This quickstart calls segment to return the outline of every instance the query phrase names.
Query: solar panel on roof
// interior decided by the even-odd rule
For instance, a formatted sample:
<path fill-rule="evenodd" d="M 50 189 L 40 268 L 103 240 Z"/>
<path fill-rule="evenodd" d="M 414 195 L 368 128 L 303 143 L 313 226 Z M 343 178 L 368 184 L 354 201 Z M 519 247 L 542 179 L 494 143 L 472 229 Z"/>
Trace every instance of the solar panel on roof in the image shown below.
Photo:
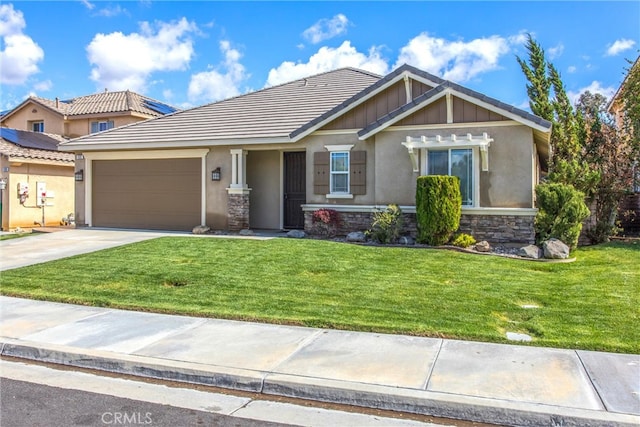
<path fill-rule="evenodd" d="M 57 151 L 58 141 L 46 135 L 41 133 L 25 131 L 7 128 L 0 128 L 0 137 L 12 143 L 25 148 L 39 149 Z"/>
<path fill-rule="evenodd" d="M 160 103 L 149 100 L 145 100 L 143 101 L 145 106 L 146 107 L 163 115 L 172 113 L 176 111 L 176 109 L 165 104 Z"/>

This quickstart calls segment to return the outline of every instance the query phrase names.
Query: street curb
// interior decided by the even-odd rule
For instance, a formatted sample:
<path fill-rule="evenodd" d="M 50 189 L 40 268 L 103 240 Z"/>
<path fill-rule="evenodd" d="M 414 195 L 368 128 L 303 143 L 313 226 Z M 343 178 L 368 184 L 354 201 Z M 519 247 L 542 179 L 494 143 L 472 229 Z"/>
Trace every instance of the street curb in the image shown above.
<path fill-rule="evenodd" d="M 5 356 L 143 377 L 177 381 L 259 393 L 371 408 L 398 411 L 432 416 L 513 426 L 535 427 L 540 426 L 586 427 L 618 426 L 623 427 L 637 427 L 640 423 L 640 416 L 585 409 L 560 407 L 549 405 L 517 402 L 379 385 L 316 378 L 193 363 L 57 345 L 37 343 L 1 337 L 0 342 L 0 355 Z"/>

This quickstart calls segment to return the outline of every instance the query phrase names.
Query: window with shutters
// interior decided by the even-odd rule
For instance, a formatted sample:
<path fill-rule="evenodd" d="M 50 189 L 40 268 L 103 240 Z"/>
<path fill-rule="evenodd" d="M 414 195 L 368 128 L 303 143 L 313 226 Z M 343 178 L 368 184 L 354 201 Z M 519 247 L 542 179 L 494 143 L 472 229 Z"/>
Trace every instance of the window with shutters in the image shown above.
<path fill-rule="evenodd" d="M 354 195 L 361 195 L 366 194 L 366 151 L 351 151 L 353 145 L 328 145 L 324 147 L 327 151 L 314 153 L 314 194 L 323 194 L 328 198 L 353 198 Z"/>

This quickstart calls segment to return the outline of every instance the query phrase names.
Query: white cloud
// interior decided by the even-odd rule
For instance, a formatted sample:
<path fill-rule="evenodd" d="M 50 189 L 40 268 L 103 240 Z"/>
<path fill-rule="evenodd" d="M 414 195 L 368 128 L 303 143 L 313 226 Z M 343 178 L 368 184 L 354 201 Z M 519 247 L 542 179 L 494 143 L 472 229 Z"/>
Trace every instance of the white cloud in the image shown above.
<path fill-rule="evenodd" d="M 34 89 L 38 91 L 50 91 L 53 86 L 53 84 L 51 80 L 44 80 L 46 81 L 41 81 L 34 84 Z"/>
<path fill-rule="evenodd" d="M 166 89 L 162 91 L 163 98 L 166 100 L 170 100 L 173 99 L 173 91 L 170 89 Z"/>
<path fill-rule="evenodd" d="M 350 44 L 350 41 L 345 41 L 338 48 L 322 47 L 313 55 L 309 59 L 307 63 L 296 63 L 288 61 L 284 62 L 277 67 L 270 70 L 266 86 L 276 85 L 308 76 L 344 67 L 352 67 L 366 70 L 381 75 L 386 74 L 388 70 L 388 64 L 382 57 L 379 47 L 372 47 L 367 54 L 359 52 Z"/>
<path fill-rule="evenodd" d="M 15 85 L 22 84 L 32 75 L 39 72 L 38 63 L 44 59 L 44 51 L 29 37 L 23 33 L 26 23 L 22 12 L 14 9 L 12 4 L 4 4 L 0 6 L 0 35 L 4 49 L 0 50 L 0 83 L 4 84 Z"/>
<path fill-rule="evenodd" d="M 616 90 L 614 87 L 603 87 L 599 81 L 593 81 L 590 85 L 582 88 L 577 91 L 579 92 L 567 91 L 567 95 L 574 106 L 579 99 L 580 95 L 588 91 L 593 94 L 600 94 L 609 99 L 613 96 Z"/>
<path fill-rule="evenodd" d="M 630 39 L 620 39 L 609 45 L 606 52 L 606 56 L 614 56 L 626 50 L 631 49 L 635 45 L 635 41 Z"/>
<path fill-rule="evenodd" d="M 575 66 L 570 66 L 567 68 L 567 72 L 570 74 L 575 73 L 577 71 L 577 67 Z"/>
<path fill-rule="evenodd" d="M 120 90 L 129 89 L 135 91 L 144 91 L 147 85 L 147 80 L 153 72 L 164 71 L 186 70 L 194 54 L 193 43 L 190 34 L 198 31 L 195 24 L 183 18 L 178 21 L 168 22 L 156 22 L 154 27 L 147 22 L 141 22 L 140 27 L 140 32 L 127 35 L 120 32 L 116 32 L 108 34 L 97 34 L 87 47 L 88 59 L 93 66 L 90 78 L 99 85 L 99 89 L 106 87 L 111 90 Z"/>
<path fill-rule="evenodd" d="M 561 43 L 557 45 L 548 49 L 549 59 L 551 59 L 552 60 L 561 56 L 564 50 L 564 45 Z"/>
<path fill-rule="evenodd" d="M 95 8 L 95 4 L 92 3 L 87 0 L 81 0 L 81 2 L 87 9 L 92 10 Z"/>
<path fill-rule="evenodd" d="M 302 33 L 303 37 L 313 44 L 321 43 L 320 42 L 346 33 L 349 21 L 345 15 L 341 14 L 337 14 L 332 19 L 321 19 Z"/>
<path fill-rule="evenodd" d="M 431 36 L 427 33 L 421 33 L 401 49 L 398 59 L 394 68 L 406 63 L 440 76 L 446 79 L 461 83 L 470 80 L 480 74 L 499 68 L 498 59 L 510 51 L 510 41 L 520 42 L 520 37 L 509 39 L 497 36 L 475 39 L 468 42 L 460 41 L 451 41 Z"/>
<path fill-rule="evenodd" d="M 188 89 L 188 97 L 190 102 L 197 102 L 199 103 L 216 101 L 239 95 L 240 93 L 239 85 L 249 77 L 246 72 L 245 68 L 239 61 L 242 56 L 238 50 L 232 48 L 229 41 L 224 40 L 220 42 L 220 50 L 223 54 L 225 58 L 223 63 L 220 67 L 223 71 L 215 69 L 194 74 L 191 78 Z"/>
<path fill-rule="evenodd" d="M 123 8 L 119 5 L 110 5 L 106 7 L 98 10 L 95 14 L 95 15 L 105 17 L 114 17 L 123 14 L 127 15 L 129 14 L 127 10 L 128 9 Z"/>

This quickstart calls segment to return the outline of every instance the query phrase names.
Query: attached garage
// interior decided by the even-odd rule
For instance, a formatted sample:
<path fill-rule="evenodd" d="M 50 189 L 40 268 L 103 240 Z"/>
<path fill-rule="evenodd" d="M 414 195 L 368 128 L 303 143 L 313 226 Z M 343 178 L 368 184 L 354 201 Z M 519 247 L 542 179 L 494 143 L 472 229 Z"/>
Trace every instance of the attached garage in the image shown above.
<path fill-rule="evenodd" d="M 102 227 L 129 228 L 167 230 L 190 230 L 195 226 L 201 224 L 202 200 L 202 158 L 157 158 L 155 159 L 123 159 L 93 160 L 91 167 L 91 199 L 92 225 Z"/>

